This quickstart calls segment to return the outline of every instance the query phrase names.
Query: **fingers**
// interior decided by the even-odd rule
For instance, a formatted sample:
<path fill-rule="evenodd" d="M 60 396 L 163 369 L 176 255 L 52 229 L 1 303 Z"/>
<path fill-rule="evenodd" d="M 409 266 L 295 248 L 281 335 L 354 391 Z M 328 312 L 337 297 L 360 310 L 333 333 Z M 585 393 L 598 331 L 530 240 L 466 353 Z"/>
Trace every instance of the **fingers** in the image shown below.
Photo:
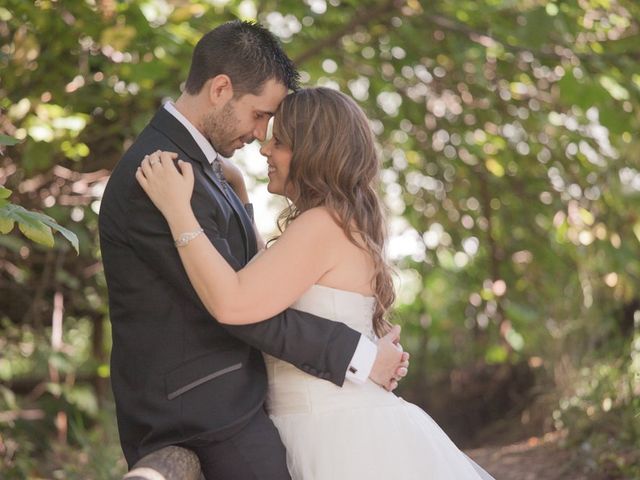
<path fill-rule="evenodd" d="M 173 152 L 172 152 L 163 151 L 158 154 L 160 165 L 161 165 L 165 167 L 175 167 L 173 161 L 178 158 L 178 157 L 177 153 Z"/>
<path fill-rule="evenodd" d="M 145 156 L 142 161 L 140 167 L 147 181 L 147 185 L 156 178 L 160 179 L 168 175 L 170 177 L 176 174 L 182 173 L 183 177 L 186 173 L 189 179 L 193 178 L 193 171 L 191 170 L 191 165 L 186 162 L 178 161 L 189 167 L 183 168 L 179 172 L 174 162 L 178 157 L 178 153 L 158 150 Z"/>
<path fill-rule="evenodd" d="M 399 341 L 401 329 L 399 325 L 393 325 L 389 332 L 382 338 L 386 339 L 395 344 Z"/>
<path fill-rule="evenodd" d="M 150 154 L 145 155 L 141 163 L 141 166 L 148 165 L 149 167 L 164 166 L 170 166 L 174 160 L 178 158 L 178 154 L 175 152 L 170 152 L 157 150 Z"/>
<path fill-rule="evenodd" d="M 397 380 L 400 380 L 408 374 L 410 354 L 407 352 L 403 352 L 401 356 L 400 360 L 395 376 Z"/>
<path fill-rule="evenodd" d="M 188 162 L 186 162 L 182 160 L 178 160 L 178 166 L 180 167 L 180 171 L 187 181 L 192 182 L 194 178 L 193 169 L 192 165 Z"/>
<path fill-rule="evenodd" d="M 135 176 L 138 182 L 146 193 L 148 193 L 148 182 L 141 168 L 139 167 L 138 166 Z"/>
<path fill-rule="evenodd" d="M 403 352 L 401 356 L 400 361 L 394 373 L 394 377 L 389 381 L 388 390 L 391 391 L 396 388 L 401 380 L 408 375 L 409 360 L 410 356 L 408 352 Z"/>
<path fill-rule="evenodd" d="M 396 325 L 377 343 L 378 351 L 374 365 L 370 374 L 370 378 L 377 384 L 382 386 L 387 390 L 391 391 L 397 387 L 400 380 L 407 375 L 408 371 L 410 355 L 393 342 L 399 338 L 400 331 L 400 327 Z"/>
<path fill-rule="evenodd" d="M 393 336 L 394 340 L 399 338 L 401 330 L 401 327 L 398 325 L 393 325 L 391 332 Z"/>
<path fill-rule="evenodd" d="M 156 150 L 156 151 L 150 154 L 145 155 L 143 161 L 146 159 L 150 167 L 151 166 L 152 167 L 161 163 L 160 153 L 162 153 L 158 150 Z"/>
<path fill-rule="evenodd" d="M 410 363 L 409 361 L 410 355 L 406 352 L 404 352 L 401 357 L 399 367 L 404 367 L 408 369 Z"/>
<path fill-rule="evenodd" d="M 146 155 L 143 159 L 141 163 L 140 167 L 146 178 L 147 177 L 152 174 L 152 166 L 151 162 L 152 158 L 150 155 Z"/>

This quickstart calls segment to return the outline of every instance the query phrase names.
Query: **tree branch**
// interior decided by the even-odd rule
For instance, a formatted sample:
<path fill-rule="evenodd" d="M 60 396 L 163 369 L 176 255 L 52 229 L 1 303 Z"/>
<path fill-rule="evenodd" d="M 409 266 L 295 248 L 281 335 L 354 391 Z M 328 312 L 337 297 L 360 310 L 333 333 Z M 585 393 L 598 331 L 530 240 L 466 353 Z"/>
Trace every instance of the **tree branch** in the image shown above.
<path fill-rule="evenodd" d="M 540 50 L 535 50 L 531 48 L 508 44 L 508 43 L 487 32 L 480 31 L 442 15 L 436 14 L 422 16 L 422 18 L 440 28 L 451 31 L 464 34 L 471 40 L 483 46 L 487 47 L 493 44 L 502 46 L 506 50 L 517 53 L 528 52 L 537 57 L 544 58 L 571 58 L 565 53 L 570 52 L 572 56 L 579 58 L 581 60 L 598 60 L 603 58 L 612 59 L 618 59 L 622 56 L 626 56 L 632 59 L 636 60 L 640 59 L 640 51 L 633 51 L 616 53 L 588 54 L 584 54 L 576 53 L 572 48 L 559 45 L 554 45 L 564 50 L 565 54 L 558 53 L 556 48 L 547 47 Z"/>
<path fill-rule="evenodd" d="M 152 480 L 156 479 L 173 480 L 197 480 L 202 479 L 198 457 L 191 450 L 176 446 L 169 446 L 149 454 L 141 459 L 133 466 L 132 470 L 123 477 L 123 480 Z"/>
<path fill-rule="evenodd" d="M 365 25 L 375 19 L 391 12 L 395 10 L 399 10 L 406 2 L 406 0 L 387 0 L 386 2 L 374 8 L 369 8 L 365 7 L 358 9 L 351 20 L 342 27 L 327 37 L 315 43 L 311 48 L 294 58 L 294 63 L 298 66 L 302 64 L 319 53 L 326 48 L 337 44 L 341 38 L 351 32 L 359 26 Z"/>

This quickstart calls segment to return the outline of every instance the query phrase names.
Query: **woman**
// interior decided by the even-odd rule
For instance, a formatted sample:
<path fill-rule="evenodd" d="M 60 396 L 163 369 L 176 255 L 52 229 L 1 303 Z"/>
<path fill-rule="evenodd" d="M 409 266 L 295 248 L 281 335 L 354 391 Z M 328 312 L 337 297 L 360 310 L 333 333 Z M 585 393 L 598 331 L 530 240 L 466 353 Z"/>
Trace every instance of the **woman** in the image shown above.
<path fill-rule="evenodd" d="M 383 215 L 374 188 L 379 168 L 372 132 L 364 112 L 348 97 L 331 89 L 319 88 L 298 91 L 285 98 L 274 117 L 273 136 L 261 149 L 269 164 L 269 192 L 289 197 L 292 206 L 281 215 L 281 237 L 243 269 L 235 273 L 201 231 L 189 204 L 194 181 L 190 163 L 178 161 L 181 172 L 174 166 L 172 153 L 157 153 L 143 160 L 136 178 L 169 223 L 174 239 L 192 231 L 178 251 L 191 281 L 206 308 L 219 322 L 231 324 L 253 323 L 265 319 L 290 306 L 344 323 L 372 338 L 382 336 L 390 326 L 384 317 L 394 299 L 390 270 L 383 257 L 385 237 Z M 311 376 L 282 361 L 267 356 L 269 383 L 267 407 L 287 450 L 287 464 L 294 480 L 356 479 L 485 479 L 492 478 L 459 450 L 425 412 L 371 382 L 362 386 L 346 384 L 341 388 Z M 252 302 L 238 302 L 237 298 L 251 298 Z"/>

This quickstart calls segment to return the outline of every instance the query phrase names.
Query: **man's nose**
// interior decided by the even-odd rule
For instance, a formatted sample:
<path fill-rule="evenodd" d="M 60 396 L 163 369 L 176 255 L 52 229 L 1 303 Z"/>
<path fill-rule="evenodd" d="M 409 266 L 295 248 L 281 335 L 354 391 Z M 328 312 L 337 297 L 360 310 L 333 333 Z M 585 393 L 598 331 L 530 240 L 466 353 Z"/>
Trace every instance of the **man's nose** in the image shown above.
<path fill-rule="evenodd" d="M 264 119 L 266 120 L 261 120 L 257 121 L 253 132 L 253 136 L 260 141 L 265 142 L 268 125 L 268 119 Z"/>

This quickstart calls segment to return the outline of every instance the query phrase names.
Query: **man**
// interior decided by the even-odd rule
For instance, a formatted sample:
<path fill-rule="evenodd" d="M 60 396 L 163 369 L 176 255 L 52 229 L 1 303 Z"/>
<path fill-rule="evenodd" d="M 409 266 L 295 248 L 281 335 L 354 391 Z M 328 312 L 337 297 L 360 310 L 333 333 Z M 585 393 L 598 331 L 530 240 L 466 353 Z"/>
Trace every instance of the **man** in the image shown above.
<path fill-rule="evenodd" d="M 339 385 L 346 381 L 364 382 L 368 376 L 387 388 L 394 388 L 398 379 L 406 373 L 407 360 L 393 344 L 397 339 L 397 330 L 380 340 L 377 346 L 345 325 L 290 309 L 263 323 L 233 327 L 221 325 L 207 313 L 188 280 L 175 247 L 193 237 L 172 239 L 167 223 L 135 181 L 135 171 L 145 155 L 157 150 L 171 150 L 193 165 L 195 180 L 192 206 L 205 235 L 235 269 L 240 269 L 257 253 L 256 240 L 248 212 L 223 177 L 218 154 L 226 157 L 256 138 L 264 141 L 268 122 L 289 89 L 296 89 L 298 74 L 274 37 L 259 25 L 245 22 L 233 22 L 222 25 L 205 35 L 196 46 L 185 90 L 178 100 L 161 108 L 116 166 L 105 191 L 100 212 L 100 240 L 109 294 L 113 339 L 111 371 L 121 442 L 129 467 L 145 455 L 164 446 L 178 444 L 196 451 L 206 478 L 253 478 L 276 479 L 289 478 L 283 446 L 263 407 L 267 381 L 261 350 L 284 360 L 311 374 Z"/>

